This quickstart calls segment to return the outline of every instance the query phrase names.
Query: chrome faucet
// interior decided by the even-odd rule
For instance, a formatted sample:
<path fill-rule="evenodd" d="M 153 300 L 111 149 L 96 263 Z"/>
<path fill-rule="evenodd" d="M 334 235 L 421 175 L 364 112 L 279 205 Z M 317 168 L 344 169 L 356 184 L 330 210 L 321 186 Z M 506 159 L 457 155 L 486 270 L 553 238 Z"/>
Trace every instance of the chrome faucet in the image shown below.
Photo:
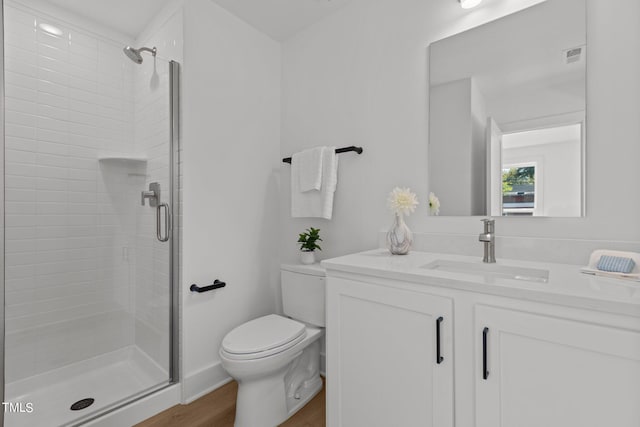
<path fill-rule="evenodd" d="M 484 222 L 484 232 L 479 235 L 479 241 L 484 243 L 484 250 L 483 263 L 496 263 L 495 254 L 495 220 L 489 219 L 483 219 L 480 221 Z"/>

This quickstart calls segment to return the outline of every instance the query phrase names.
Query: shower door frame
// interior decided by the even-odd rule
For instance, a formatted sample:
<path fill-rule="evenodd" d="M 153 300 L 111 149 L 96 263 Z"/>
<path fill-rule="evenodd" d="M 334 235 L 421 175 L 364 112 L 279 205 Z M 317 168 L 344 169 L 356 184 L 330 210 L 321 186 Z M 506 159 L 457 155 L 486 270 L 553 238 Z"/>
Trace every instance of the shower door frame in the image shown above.
<path fill-rule="evenodd" d="M 5 81 L 4 46 L 4 1 L 0 0 L 0 34 L 2 34 L 2 43 L 0 43 L 0 149 L 0 163 L 4 169 L 0 175 L 0 248 L 2 256 L 0 258 L 0 366 L 0 399 L 4 404 L 5 370 L 5 263 L 5 172 L 6 168 L 5 163 Z M 0 425 L 4 426 L 4 405 L 3 409 L 0 413 Z"/>
<path fill-rule="evenodd" d="M 180 214 L 180 112 L 180 65 L 177 61 L 169 60 L 170 100 L 170 176 L 172 190 L 170 197 L 172 221 L 172 227 L 170 243 L 170 293 L 171 297 L 170 306 L 170 350 L 170 362 L 169 385 L 180 382 L 180 351 L 179 344 L 180 330 L 179 323 L 180 293 L 179 289 L 180 277 L 180 227 L 182 220 Z"/>
<path fill-rule="evenodd" d="M 176 61 L 170 59 L 169 64 L 170 106 L 170 133 L 169 168 L 171 192 L 170 197 L 171 227 L 169 243 L 170 247 L 169 273 L 170 299 L 168 308 L 170 312 L 169 334 L 169 348 L 170 362 L 167 382 L 130 396 L 125 396 L 123 400 L 92 414 L 73 420 L 69 425 L 75 427 L 100 418 L 175 385 L 180 382 L 179 314 L 180 306 L 180 289 L 178 285 L 180 279 L 179 250 L 180 222 L 179 171 L 180 139 L 180 64 Z"/>

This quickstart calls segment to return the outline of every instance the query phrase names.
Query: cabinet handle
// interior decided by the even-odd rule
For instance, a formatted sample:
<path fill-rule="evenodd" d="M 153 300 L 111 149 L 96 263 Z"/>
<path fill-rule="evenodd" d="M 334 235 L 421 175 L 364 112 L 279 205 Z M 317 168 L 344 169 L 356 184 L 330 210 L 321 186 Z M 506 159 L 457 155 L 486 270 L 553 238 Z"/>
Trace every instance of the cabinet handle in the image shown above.
<path fill-rule="evenodd" d="M 487 365 L 488 364 L 487 357 L 487 342 L 489 330 L 488 326 L 483 329 L 482 337 L 483 347 L 483 379 L 486 380 L 488 379 L 489 373 Z"/>
<path fill-rule="evenodd" d="M 444 359 L 444 358 L 441 354 L 441 329 L 440 327 L 444 317 L 440 316 L 436 321 L 436 358 L 437 364 L 441 364 Z"/>

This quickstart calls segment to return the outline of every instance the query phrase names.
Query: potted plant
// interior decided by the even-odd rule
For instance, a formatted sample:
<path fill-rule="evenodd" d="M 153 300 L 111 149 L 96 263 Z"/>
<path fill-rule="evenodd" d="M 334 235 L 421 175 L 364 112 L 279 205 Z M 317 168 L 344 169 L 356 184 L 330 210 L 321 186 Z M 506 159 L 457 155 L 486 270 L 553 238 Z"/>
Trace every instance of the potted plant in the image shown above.
<path fill-rule="evenodd" d="M 317 242 L 322 240 L 319 235 L 320 230 L 312 227 L 310 227 L 303 233 L 299 234 L 298 243 L 300 244 L 301 256 L 301 262 L 304 264 L 313 264 L 315 261 L 315 249 L 322 250 Z"/>

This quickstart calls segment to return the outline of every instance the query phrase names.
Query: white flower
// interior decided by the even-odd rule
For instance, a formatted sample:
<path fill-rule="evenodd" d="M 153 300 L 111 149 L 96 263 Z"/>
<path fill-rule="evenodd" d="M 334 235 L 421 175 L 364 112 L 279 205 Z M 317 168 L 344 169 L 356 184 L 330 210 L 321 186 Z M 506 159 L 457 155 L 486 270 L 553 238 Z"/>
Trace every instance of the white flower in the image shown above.
<path fill-rule="evenodd" d="M 398 214 L 402 214 L 409 215 L 415 211 L 415 209 L 419 202 L 415 193 L 411 192 L 409 188 L 403 188 L 395 187 L 389 196 L 388 203 L 390 208 L 394 213 Z"/>
<path fill-rule="evenodd" d="M 429 197 L 429 206 L 430 214 L 433 215 L 439 215 L 440 203 L 439 199 L 435 195 L 433 192 L 430 192 Z"/>

